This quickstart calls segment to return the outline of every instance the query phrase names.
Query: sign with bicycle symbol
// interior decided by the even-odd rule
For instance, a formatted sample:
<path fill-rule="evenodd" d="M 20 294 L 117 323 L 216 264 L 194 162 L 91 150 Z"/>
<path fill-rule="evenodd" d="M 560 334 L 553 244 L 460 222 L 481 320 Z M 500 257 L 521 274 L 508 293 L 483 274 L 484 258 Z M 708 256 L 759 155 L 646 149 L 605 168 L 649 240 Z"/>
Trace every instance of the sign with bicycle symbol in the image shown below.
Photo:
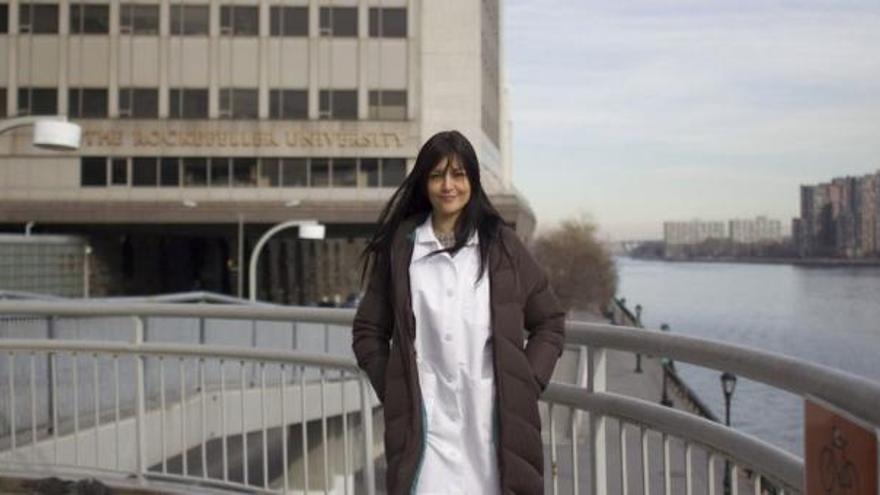
<path fill-rule="evenodd" d="M 878 436 L 874 429 L 837 410 L 831 406 L 810 396 L 805 401 L 805 481 L 806 495 L 878 495 Z"/>

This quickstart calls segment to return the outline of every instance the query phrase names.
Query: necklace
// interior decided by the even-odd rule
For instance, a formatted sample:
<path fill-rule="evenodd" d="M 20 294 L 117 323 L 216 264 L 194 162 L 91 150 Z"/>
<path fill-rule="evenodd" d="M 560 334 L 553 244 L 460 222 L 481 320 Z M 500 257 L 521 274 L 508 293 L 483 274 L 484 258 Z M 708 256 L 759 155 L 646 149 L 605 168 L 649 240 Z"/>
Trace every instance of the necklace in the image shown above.
<path fill-rule="evenodd" d="M 455 243 L 455 232 L 443 233 L 439 233 L 435 232 L 437 239 L 444 248 L 452 247 Z"/>

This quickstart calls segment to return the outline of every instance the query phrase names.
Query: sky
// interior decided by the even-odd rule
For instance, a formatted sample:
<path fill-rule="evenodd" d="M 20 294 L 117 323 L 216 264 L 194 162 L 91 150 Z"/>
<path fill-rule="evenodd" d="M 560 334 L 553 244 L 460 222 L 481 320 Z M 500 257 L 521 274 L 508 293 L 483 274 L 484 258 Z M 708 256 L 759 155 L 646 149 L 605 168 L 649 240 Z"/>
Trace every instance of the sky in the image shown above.
<path fill-rule="evenodd" d="M 602 238 L 616 240 L 660 239 L 665 220 L 753 218 L 762 214 L 782 221 L 785 232 L 799 212 L 799 185 L 830 181 L 831 177 L 868 174 L 880 169 L 880 0 L 778 1 L 637 0 L 600 2 L 588 0 L 503 0 L 502 29 L 505 70 L 509 93 L 514 183 L 536 212 L 539 232 L 565 219 L 587 217 L 599 225 Z"/>

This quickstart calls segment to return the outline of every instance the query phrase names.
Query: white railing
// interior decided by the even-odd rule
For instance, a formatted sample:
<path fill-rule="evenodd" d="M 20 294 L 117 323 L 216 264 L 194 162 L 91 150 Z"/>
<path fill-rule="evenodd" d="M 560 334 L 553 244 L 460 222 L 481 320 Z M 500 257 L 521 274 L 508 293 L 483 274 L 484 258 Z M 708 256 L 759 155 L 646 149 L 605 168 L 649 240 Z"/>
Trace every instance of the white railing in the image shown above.
<path fill-rule="evenodd" d="M 562 464 L 557 454 L 559 429 L 553 409 L 560 408 L 589 412 L 589 493 L 723 493 L 723 479 L 728 464 L 731 494 L 744 490 L 760 494 L 771 487 L 780 493 L 804 492 L 804 460 L 761 440 L 705 419 L 653 403 L 609 392 L 607 385 L 607 357 L 610 349 L 664 357 L 742 376 L 800 396 L 817 398 L 874 427 L 880 426 L 880 384 L 863 378 L 787 356 L 735 345 L 683 336 L 594 323 L 568 322 L 565 342 L 585 349 L 589 371 L 586 389 L 555 383 L 550 385 L 541 398 L 548 406 L 549 451 L 552 493 L 558 493 L 560 481 L 568 482 L 570 493 L 578 493 L 581 479 L 578 445 L 581 437 L 576 413 L 563 429 L 571 446 L 566 473 L 561 473 Z M 672 471 L 684 471 L 678 486 Z"/>
<path fill-rule="evenodd" d="M 327 354 L 328 336 L 343 329 L 332 324 L 351 320 L 351 311 L 320 309 L 287 310 L 269 305 L 148 304 L 135 302 L 36 302 L 0 303 L 0 354 L 0 473 L 26 477 L 56 475 L 80 477 L 88 473 L 115 483 L 133 476 L 141 484 L 175 481 L 196 489 L 199 485 L 263 492 L 354 492 L 356 477 L 366 493 L 375 493 L 373 410 L 378 405 L 367 381 L 352 358 Z M 197 320 L 203 343 L 208 324 L 231 320 L 254 323 L 230 327 L 221 325 L 214 332 L 256 332 L 257 323 L 281 322 L 295 338 L 305 323 L 321 323 L 308 329 L 319 334 L 319 354 L 292 350 L 272 348 L 165 342 L 143 342 L 148 321 L 168 333 L 168 323 Z M 116 341 L 47 339 L 61 323 L 82 330 L 90 325 L 103 327 Z M 35 338 L 20 338 L 31 331 Z"/>
<path fill-rule="evenodd" d="M 373 438 L 371 414 L 376 400 L 351 357 L 288 350 L 211 345 L 210 339 L 199 345 L 143 342 L 145 322 L 166 319 L 196 319 L 201 324 L 229 320 L 259 323 L 282 322 L 295 333 L 307 324 L 323 324 L 324 335 L 341 332 L 349 336 L 354 310 L 246 305 L 44 301 L 0 303 L 0 318 L 36 320 L 71 319 L 111 319 L 135 323 L 121 332 L 129 342 L 61 341 L 37 337 L 0 340 L 0 382 L 0 415 L 10 419 L 0 452 L 0 465 L 46 473 L 46 467 L 112 475 L 136 475 L 145 481 L 166 480 L 261 491 L 303 490 L 320 484 L 330 490 L 328 462 L 341 459 L 345 476 L 352 478 L 357 463 L 369 490 L 375 489 Z M 868 380 L 778 354 L 706 340 L 603 324 L 568 322 L 566 344 L 584 358 L 573 384 L 554 383 L 544 392 L 550 490 L 576 493 L 589 485 L 588 493 L 719 493 L 728 462 L 733 494 L 746 487 L 756 493 L 769 486 L 784 492 L 803 492 L 803 460 L 759 439 L 690 414 L 607 391 L 607 351 L 616 350 L 665 357 L 735 374 L 793 393 L 822 400 L 871 425 L 880 425 L 880 385 Z M 360 449 L 349 449 L 348 420 L 360 420 Z M 330 454 L 327 447 L 343 437 L 343 455 Z M 590 419 L 585 433 L 580 433 L 582 411 Z M 570 454 L 559 456 L 557 451 L 567 440 Z M 58 407 L 41 409 L 41 401 L 53 401 Z M 53 410 L 51 417 L 38 417 L 42 410 Z M 319 463 L 309 456 L 322 449 Z M 335 423 L 340 422 L 341 433 L 335 436 Z"/>

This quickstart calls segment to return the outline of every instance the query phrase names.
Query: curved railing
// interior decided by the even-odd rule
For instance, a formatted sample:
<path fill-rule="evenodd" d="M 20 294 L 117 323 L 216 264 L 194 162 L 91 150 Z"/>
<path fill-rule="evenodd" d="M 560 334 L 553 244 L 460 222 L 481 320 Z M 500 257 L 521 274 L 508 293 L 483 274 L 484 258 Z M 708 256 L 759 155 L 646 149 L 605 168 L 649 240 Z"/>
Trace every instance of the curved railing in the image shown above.
<path fill-rule="evenodd" d="M 610 325 L 569 321 L 565 342 L 579 354 L 586 356 L 586 383 L 565 384 L 554 382 L 543 394 L 552 489 L 576 493 L 587 482 L 595 493 L 655 492 L 658 486 L 667 493 L 682 491 L 718 493 L 724 463 L 730 464 L 735 489 L 748 478 L 756 494 L 768 486 L 784 492 L 803 492 L 804 464 L 800 458 L 749 435 L 691 414 L 609 392 L 607 363 L 609 349 L 665 357 L 721 371 L 727 371 L 802 396 L 815 397 L 871 425 L 880 426 L 880 385 L 868 380 L 786 356 L 720 342 Z M 294 333 L 300 324 L 323 324 L 326 331 L 348 336 L 354 313 L 351 309 L 294 308 L 265 305 L 182 304 L 130 302 L 0 302 L 0 317 L 16 316 L 51 321 L 61 318 L 74 319 L 121 318 L 134 324 L 120 333 L 130 336 L 127 343 L 0 339 L 0 373 L 13 368 L 2 399 L 34 404 L 35 355 L 43 355 L 47 364 L 73 352 L 90 360 L 109 359 L 103 364 L 84 365 L 86 379 L 91 380 L 120 356 L 131 356 L 141 369 L 130 380 L 134 400 L 132 410 L 105 414 L 100 397 L 96 402 L 97 446 L 102 448 L 103 428 L 117 425 L 115 414 L 135 424 L 143 406 L 143 414 L 156 413 L 161 425 L 162 410 L 178 416 L 187 406 L 199 410 L 206 400 L 249 405 L 248 400 L 266 395 L 261 379 L 265 366 L 277 366 L 283 378 L 275 381 L 274 396 L 302 394 L 297 404 L 281 399 L 279 404 L 309 408 L 326 396 L 324 369 L 332 369 L 350 378 L 355 388 L 346 388 L 344 379 L 334 395 L 356 394 L 357 411 L 368 418 L 376 403 L 363 376 L 355 368 L 351 356 L 319 356 L 288 350 L 255 349 L 212 345 L 209 337 L 198 346 L 144 342 L 144 327 L 164 318 L 198 319 L 200 327 L 216 319 L 290 324 Z M 173 461 L 164 459 L 157 464 L 141 460 L 115 473 L 193 483 L 217 483 L 243 489 L 255 488 L 244 479 L 230 483 L 224 467 L 213 473 L 206 469 L 191 475 L 177 470 L 187 457 Z M 165 370 L 177 366 L 186 361 L 196 375 L 195 382 L 163 391 L 167 381 L 183 375 L 165 376 Z M 23 430 L 20 423 L 17 430 L 32 442 L 32 455 L 47 441 L 67 430 L 63 425 L 40 432 Z M 54 465 L 51 457 L 32 456 L 18 443 L 16 466 L 41 468 Z M 262 432 L 261 418 L 268 415 L 287 425 L 288 420 L 262 406 L 255 408 L 253 424 L 239 426 L 237 431 Z M 373 490 L 372 442 L 363 440 L 363 477 Z M 177 442 L 195 456 L 208 442 L 196 432 L 194 440 Z M 226 372 L 207 371 L 212 367 L 232 367 L 237 396 L 230 399 Z M 148 451 L 161 439 L 140 435 L 142 443 L 131 448 Z M 560 436 L 569 438 L 570 455 L 559 457 Z M 589 416 L 588 434 L 580 434 L 581 412 Z M 6 460 L 11 451 L 9 442 L 0 443 L 0 459 Z M 280 490 L 260 476 L 259 491 Z M 239 422 L 251 421 L 244 409 L 236 417 Z M 317 371 L 296 374 L 292 371 L 309 367 Z M 21 361 L 6 369 L 13 354 Z M 308 439 L 301 427 L 305 457 Z M 308 477 L 310 470 L 305 465 L 297 471 Z M 685 474 L 681 480 L 672 474 L 679 470 Z M 588 441 L 590 449 L 581 449 L 581 441 Z M 234 414 L 228 407 L 220 407 L 224 414 Z M 32 430 L 40 421 L 33 420 L 27 427 Z M 312 417 L 326 422 L 327 414 Z M 73 463 L 74 472 L 86 469 Z M 560 417 L 569 423 L 560 428 Z M 373 422 L 364 420 L 365 431 Z M 171 407 L 169 397 L 180 404 Z M 321 435 L 325 446 L 326 426 Z M 74 442 L 87 441 L 75 435 Z"/>
<path fill-rule="evenodd" d="M 593 455 L 590 460 L 591 493 L 610 493 L 611 476 L 616 474 L 615 487 L 627 494 L 634 479 L 644 489 L 651 486 L 648 464 L 651 460 L 648 435 L 653 431 L 660 436 L 659 462 L 662 466 L 662 485 L 666 493 L 672 493 L 670 442 L 674 437 L 682 441 L 679 451 L 684 451 L 685 490 L 692 493 L 698 468 L 693 458 L 695 449 L 702 449 L 706 460 L 701 467 L 705 477 L 702 484 L 713 494 L 719 489 L 719 462 L 731 463 L 733 483 L 742 483 L 740 472 L 749 470 L 755 493 L 761 493 L 765 482 L 778 490 L 799 492 L 804 490 L 804 467 L 802 459 L 756 438 L 707 420 L 652 403 L 608 392 L 606 376 L 607 350 L 611 349 L 665 357 L 721 371 L 726 371 L 805 397 L 813 397 L 833 406 L 868 424 L 880 426 L 880 384 L 857 376 L 783 355 L 736 345 L 696 338 L 595 323 L 568 322 L 565 342 L 570 345 L 583 346 L 587 349 L 589 374 L 586 391 L 564 385 L 551 385 L 541 398 L 552 406 L 562 406 L 590 412 L 590 439 Z M 638 433 L 637 447 L 642 451 L 640 472 L 633 476 L 631 463 L 626 454 L 629 432 Z M 617 421 L 618 456 L 610 456 L 607 443 L 611 436 L 609 420 Z M 572 450 L 574 471 L 571 482 L 574 493 L 578 491 L 577 448 Z M 579 437 L 576 419 L 568 427 L 572 445 L 577 445 Z M 556 426 L 550 413 L 551 444 L 555 442 Z M 556 464 L 556 445 L 551 446 L 551 463 Z M 609 457 L 616 457 L 617 470 L 609 468 Z"/>

